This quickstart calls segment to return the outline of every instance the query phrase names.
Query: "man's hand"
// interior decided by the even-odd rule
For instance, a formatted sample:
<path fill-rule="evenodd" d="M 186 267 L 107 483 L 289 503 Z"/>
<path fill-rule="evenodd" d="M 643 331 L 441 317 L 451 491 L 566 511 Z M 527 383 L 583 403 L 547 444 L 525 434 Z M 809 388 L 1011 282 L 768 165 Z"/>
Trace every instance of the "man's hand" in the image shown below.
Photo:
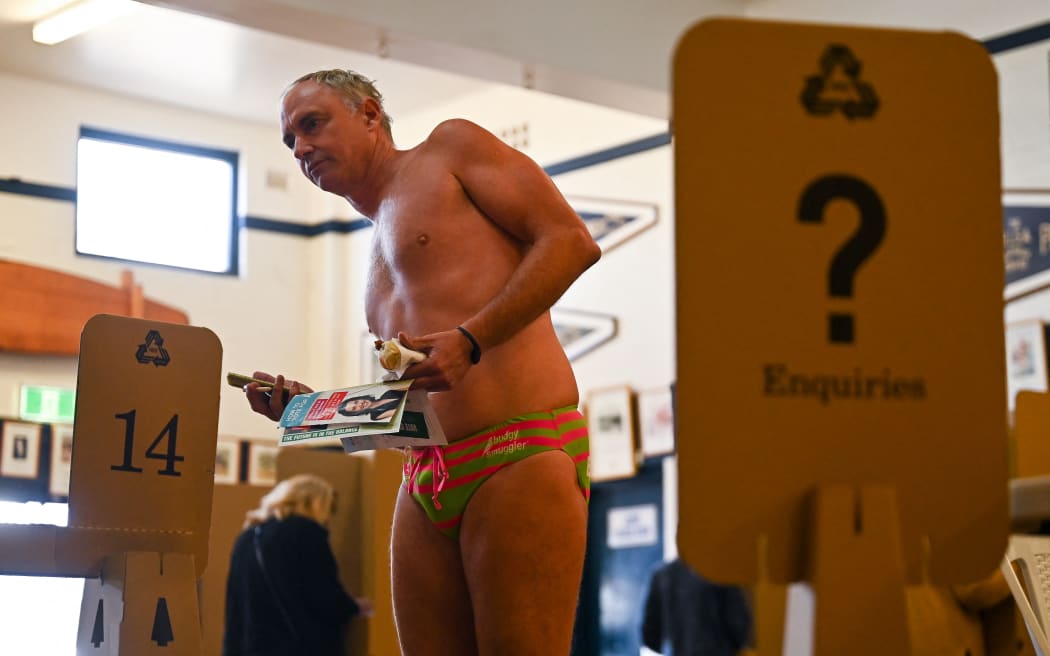
<path fill-rule="evenodd" d="M 451 330 L 420 336 L 410 336 L 403 332 L 398 333 L 398 341 L 406 347 L 427 354 L 426 359 L 407 368 L 401 378 L 406 379 L 414 379 L 411 389 L 422 389 L 430 391 L 448 391 L 460 382 L 472 366 L 470 355 L 473 345 L 456 329 Z"/>
<path fill-rule="evenodd" d="M 265 372 L 256 371 L 252 374 L 253 378 L 270 381 L 274 383 L 272 388 L 260 387 L 259 383 L 250 383 L 244 386 L 244 390 L 250 406 L 252 410 L 269 418 L 274 421 L 278 421 L 283 413 L 287 400 L 299 394 L 314 392 L 311 388 L 301 383 L 294 381 L 286 381 L 283 375 L 274 376 Z"/>

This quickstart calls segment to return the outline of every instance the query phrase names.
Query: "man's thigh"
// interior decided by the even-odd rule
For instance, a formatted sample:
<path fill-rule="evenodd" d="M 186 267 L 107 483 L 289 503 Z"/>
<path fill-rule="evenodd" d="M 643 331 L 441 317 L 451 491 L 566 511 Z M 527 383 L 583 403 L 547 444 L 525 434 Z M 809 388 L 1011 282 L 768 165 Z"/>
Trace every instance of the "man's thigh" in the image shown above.
<path fill-rule="evenodd" d="M 438 531 L 403 487 L 399 492 L 395 510 L 391 546 L 392 594 L 396 626 L 403 656 L 471 656 L 477 653 L 470 599 L 465 582 L 458 544 Z"/>
<path fill-rule="evenodd" d="M 461 530 L 460 547 L 473 607 L 479 651 L 482 656 L 563 656 L 569 653 L 585 552 L 587 509 L 577 482 L 575 465 L 565 453 L 554 451 L 533 455 L 498 472 L 481 486 L 468 503 Z"/>

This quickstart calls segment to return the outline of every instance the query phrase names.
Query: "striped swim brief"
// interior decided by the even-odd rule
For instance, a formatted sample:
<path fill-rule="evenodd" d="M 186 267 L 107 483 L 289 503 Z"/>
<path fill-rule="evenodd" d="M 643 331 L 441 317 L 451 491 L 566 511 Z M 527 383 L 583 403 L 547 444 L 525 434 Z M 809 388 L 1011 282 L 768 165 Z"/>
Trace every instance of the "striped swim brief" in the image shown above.
<path fill-rule="evenodd" d="M 406 450 L 402 484 L 423 509 L 433 524 L 444 534 L 454 539 L 458 538 L 462 516 L 471 497 L 484 481 L 504 467 L 539 453 L 550 451 L 563 451 L 574 461 L 579 488 L 585 499 L 589 500 L 590 488 L 588 471 L 589 441 L 586 423 L 575 405 L 550 411 L 530 413 L 513 418 L 446 445 Z"/>

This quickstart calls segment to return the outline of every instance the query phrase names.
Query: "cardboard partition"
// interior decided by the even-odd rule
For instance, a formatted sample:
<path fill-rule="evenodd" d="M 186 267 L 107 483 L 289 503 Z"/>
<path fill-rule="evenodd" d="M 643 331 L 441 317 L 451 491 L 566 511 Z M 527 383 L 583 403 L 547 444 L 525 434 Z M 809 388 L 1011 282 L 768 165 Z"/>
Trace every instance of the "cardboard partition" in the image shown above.
<path fill-rule="evenodd" d="M 312 473 L 326 479 L 335 487 L 338 497 L 337 510 L 329 525 L 330 538 L 344 588 L 351 594 L 370 598 L 376 607 L 372 618 L 357 618 L 348 625 L 347 654 L 384 656 L 399 653 L 390 595 L 389 543 L 394 504 L 401 479 L 401 458 L 398 452 L 386 450 L 348 456 L 340 449 L 280 448 L 277 463 L 277 478 L 281 480 L 300 473 Z M 211 534 L 209 566 L 201 580 L 202 652 L 203 656 L 220 656 L 225 610 L 225 588 L 232 545 L 241 531 L 245 512 L 258 506 L 259 499 L 272 488 L 259 486 L 221 485 L 215 487 Z"/>
<path fill-rule="evenodd" d="M 86 580 L 76 647 L 77 656 L 198 656 L 201 652 L 201 629 L 197 599 L 195 568 L 192 555 L 128 552 L 106 558 L 101 577 Z"/>
<path fill-rule="evenodd" d="M 265 486 L 243 485 L 216 485 L 214 493 L 209 545 L 208 566 L 201 577 L 199 586 L 200 611 L 202 631 L 202 656 L 221 656 L 224 631 L 226 586 L 233 544 L 241 531 L 246 512 L 257 507 L 261 498 L 272 488 Z"/>
<path fill-rule="evenodd" d="M 216 335 L 204 328 L 110 315 L 95 315 L 83 328 L 78 368 L 77 397 L 67 527 L 31 527 L 0 525 L 0 573 L 92 578 L 97 576 L 107 558 L 134 551 L 192 555 L 198 575 L 206 565 L 217 430 L 222 349 Z"/>
<path fill-rule="evenodd" d="M 73 548 L 58 554 L 69 566 L 89 571 L 94 561 L 111 554 L 134 550 L 193 554 L 198 575 L 206 566 L 217 437 L 222 351 L 218 338 L 209 329 L 107 315 L 97 315 L 87 322 L 83 331 L 77 383 L 77 397 L 69 503 L 69 528 L 79 533 Z"/>
<path fill-rule="evenodd" d="M 366 506 L 364 515 L 369 536 L 366 544 L 368 568 L 365 573 L 365 589 L 370 591 L 375 610 L 371 619 L 367 655 L 372 656 L 381 656 L 400 653 L 393 613 L 390 579 L 390 545 L 393 514 L 402 478 L 402 456 L 397 450 L 378 450 L 373 453 L 372 466 L 365 477 L 367 488 L 370 492 L 370 503 Z"/>
<path fill-rule="evenodd" d="M 1008 528 L 998 104 L 995 68 L 982 44 L 958 34 L 720 19 L 701 22 L 683 35 L 675 55 L 673 81 L 676 195 L 677 337 L 680 554 L 713 581 L 753 584 L 764 567 L 775 584 L 802 580 L 815 553 L 810 500 L 822 485 L 885 486 L 895 494 L 898 538 L 905 581 L 944 584 L 976 580 L 995 568 L 1005 549 Z M 760 564 L 756 544 L 768 543 L 767 562 Z M 858 504 L 854 522 L 866 526 L 863 507 Z"/>
<path fill-rule="evenodd" d="M 1017 394 L 1014 418 L 1015 454 L 1016 478 L 1025 478 L 1050 476 L 1050 393 L 1030 391 L 1022 391 Z M 1050 508 L 1047 513 L 1050 518 Z"/>
<path fill-rule="evenodd" d="M 367 457 L 349 456 L 340 448 L 324 449 L 286 447 L 279 450 L 277 461 L 277 476 L 279 481 L 301 473 L 310 473 L 325 479 L 334 487 L 337 498 L 336 514 L 329 521 L 329 539 L 338 565 L 340 580 L 345 590 L 353 596 L 373 597 L 364 584 L 364 574 L 370 564 L 367 554 L 368 535 L 362 510 L 369 505 L 369 495 L 363 484 L 364 471 L 372 465 Z M 371 624 L 368 619 L 359 617 L 350 622 L 346 642 L 349 654 L 365 654 Z"/>

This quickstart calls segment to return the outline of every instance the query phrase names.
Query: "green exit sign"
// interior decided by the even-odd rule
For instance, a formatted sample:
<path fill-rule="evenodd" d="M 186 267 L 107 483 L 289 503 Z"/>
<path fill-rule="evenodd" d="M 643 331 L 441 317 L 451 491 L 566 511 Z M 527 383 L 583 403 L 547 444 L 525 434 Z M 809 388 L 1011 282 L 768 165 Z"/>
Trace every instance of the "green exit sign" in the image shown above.
<path fill-rule="evenodd" d="M 74 423 L 75 393 L 74 389 L 31 385 L 21 385 L 19 417 L 23 420 L 44 423 Z"/>

